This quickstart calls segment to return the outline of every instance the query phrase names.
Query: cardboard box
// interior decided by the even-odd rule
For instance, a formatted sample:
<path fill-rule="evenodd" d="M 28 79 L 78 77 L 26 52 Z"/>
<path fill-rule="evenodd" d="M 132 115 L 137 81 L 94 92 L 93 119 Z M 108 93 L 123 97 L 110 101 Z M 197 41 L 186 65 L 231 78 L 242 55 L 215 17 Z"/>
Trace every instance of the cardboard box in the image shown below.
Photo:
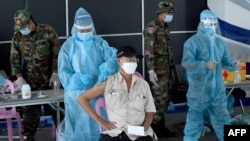
<path fill-rule="evenodd" d="M 222 71 L 223 79 L 224 81 L 233 82 L 234 80 L 234 72 L 226 71 L 228 70 L 223 69 Z M 246 80 L 246 62 L 241 62 L 240 65 L 239 70 L 241 75 L 241 79 L 242 81 Z"/>

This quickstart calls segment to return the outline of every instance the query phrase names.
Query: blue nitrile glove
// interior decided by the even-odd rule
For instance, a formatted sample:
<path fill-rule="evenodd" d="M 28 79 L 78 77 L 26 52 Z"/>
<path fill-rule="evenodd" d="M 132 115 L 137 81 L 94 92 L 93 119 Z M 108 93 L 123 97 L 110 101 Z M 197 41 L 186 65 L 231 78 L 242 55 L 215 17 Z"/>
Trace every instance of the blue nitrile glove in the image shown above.
<path fill-rule="evenodd" d="M 173 102 L 171 100 L 168 107 L 167 106 L 167 111 L 174 111 L 175 110 L 175 106 Z"/>
<path fill-rule="evenodd" d="M 103 81 L 106 80 L 106 79 L 109 74 L 110 73 L 106 70 L 104 70 L 99 74 L 98 81 L 98 85 L 100 86 Z"/>
<path fill-rule="evenodd" d="M 90 75 L 86 74 L 84 75 L 82 75 L 81 78 L 80 78 L 83 84 L 88 84 L 92 78 L 91 77 Z"/>

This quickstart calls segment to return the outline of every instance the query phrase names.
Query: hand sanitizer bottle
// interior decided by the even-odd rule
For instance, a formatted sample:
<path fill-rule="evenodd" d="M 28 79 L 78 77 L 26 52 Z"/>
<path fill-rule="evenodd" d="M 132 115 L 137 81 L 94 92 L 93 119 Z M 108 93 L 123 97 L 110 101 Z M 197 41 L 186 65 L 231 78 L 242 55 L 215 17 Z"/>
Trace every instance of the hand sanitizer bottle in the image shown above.
<path fill-rule="evenodd" d="M 23 87 L 21 89 L 22 95 L 22 99 L 30 99 L 31 97 L 31 89 L 29 84 L 25 84 L 21 86 Z"/>

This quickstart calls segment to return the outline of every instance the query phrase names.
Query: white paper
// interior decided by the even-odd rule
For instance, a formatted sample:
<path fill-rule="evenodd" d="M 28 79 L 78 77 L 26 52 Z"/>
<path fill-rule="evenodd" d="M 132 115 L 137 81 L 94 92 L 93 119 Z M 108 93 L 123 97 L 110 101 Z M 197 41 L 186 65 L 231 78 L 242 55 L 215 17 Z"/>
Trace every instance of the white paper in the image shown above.
<path fill-rule="evenodd" d="M 144 131 L 144 127 L 142 126 L 130 126 L 129 124 L 128 129 L 128 134 L 138 135 L 143 136 L 145 135 Z"/>

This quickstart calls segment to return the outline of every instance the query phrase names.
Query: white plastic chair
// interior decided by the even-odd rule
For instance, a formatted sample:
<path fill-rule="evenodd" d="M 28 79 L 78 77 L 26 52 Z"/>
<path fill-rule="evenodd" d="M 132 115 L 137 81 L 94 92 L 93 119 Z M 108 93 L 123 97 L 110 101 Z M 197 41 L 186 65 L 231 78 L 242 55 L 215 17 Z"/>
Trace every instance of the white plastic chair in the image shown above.
<path fill-rule="evenodd" d="M 139 78 L 143 78 L 143 77 L 140 73 L 136 71 L 134 74 L 135 75 L 139 77 Z"/>

